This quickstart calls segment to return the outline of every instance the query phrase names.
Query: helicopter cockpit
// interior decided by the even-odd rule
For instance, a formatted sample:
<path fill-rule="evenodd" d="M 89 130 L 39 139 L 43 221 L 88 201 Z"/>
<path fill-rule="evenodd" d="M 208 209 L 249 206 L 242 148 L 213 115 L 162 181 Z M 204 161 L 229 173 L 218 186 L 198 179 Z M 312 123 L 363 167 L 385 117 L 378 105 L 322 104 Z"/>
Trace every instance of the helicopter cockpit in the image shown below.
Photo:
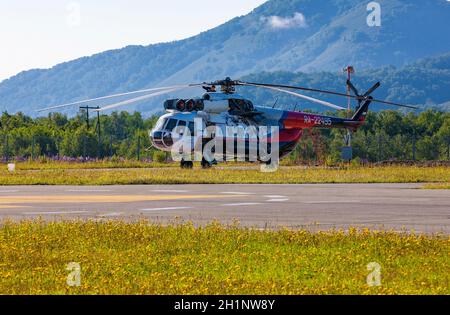
<path fill-rule="evenodd" d="M 195 118 L 203 118 L 210 115 L 214 117 L 219 117 L 225 113 L 232 116 L 243 116 L 254 112 L 255 108 L 252 102 L 236 94 L 229 94 L 209 91 L 200 98 L 186 100 L 184 99 L 171 99 L 164 102 L 164 107 L 168 113 L 160 118 L 150 134 L 151 139 L 155 147 L 159 149 L 169 151 L 173 145 L 183 134 L 184 128 L 177 127 L 187 127 L 191 135 L 194 136 L 194 122 Z"/>
<path fill-rule="evenodd" d="M 159 149 L 164 151 L 170 150 L 177 138 L 182 137 L 187 127 L 190 134 L 194 136 L 195 130 L 194 120 L 197 116 L 193 113 L 171 113 L 163 116 L 158 120 L 154 128 L 150 133 L 151 140 L 154 146 Z"/>

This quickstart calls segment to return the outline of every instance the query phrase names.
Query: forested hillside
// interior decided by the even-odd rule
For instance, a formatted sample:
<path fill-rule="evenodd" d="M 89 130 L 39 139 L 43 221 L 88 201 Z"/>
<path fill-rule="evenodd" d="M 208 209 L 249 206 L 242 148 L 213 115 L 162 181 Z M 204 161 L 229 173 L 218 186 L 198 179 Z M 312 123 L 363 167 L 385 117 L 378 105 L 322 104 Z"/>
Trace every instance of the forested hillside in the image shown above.
<path fill-rule="evenodd" d="M 321 85 L 347 65 L 352 64 L 360 71 L 380 68 L 367 79 L 383 80 L 387 97 L 402 96 L 399 101 L 416 102 L 417 96 L 422 102 L 430 99 L 430 103 L 450 101 L 438 86 L 436 91 L 421 87 L 423 82 L 429 87 L 441 80 L 448 82 L 446 74 L 439 72 L 436 77 L 426 69 L 410 69 L 410 74 L 398 72 L 393 68 L 384 68 L 390 65 L 400 68 L 421 58 L 438 56 L 450 51 L 450 33 L 447 28 L 450 17 L 450 2 L 441 0 L 410 1 L 406 0 L 379 0 L 382 10 L 382 27 L 368 27 L 367 22 L 367 0 L 331 0 L 326 3 L 314 0 L 270 0 L 247 15 L 235 18 L 224 24 L 193 37 L 179 41 L 146 46 L 131 46 L 98 54 L 57 65 L 51 69 L 26 71 L 0 83 L 0 110 L 13 113 L 21 111 L 36 116 L 35 110 L 41 107 L 153 86 L 164 86 L 182 82 L 196 82 L 223 78 L 227 76 L 237 78 L 254 73 L 281 71 L 315 73 L 310 84 Z M 137 104 L 129 109 L 150 113 L 158 110 L 158 102 Z M 319 80 L 325 70 L 324 81 Z M 76 114 L 75 107 L 70 113 Z"/>

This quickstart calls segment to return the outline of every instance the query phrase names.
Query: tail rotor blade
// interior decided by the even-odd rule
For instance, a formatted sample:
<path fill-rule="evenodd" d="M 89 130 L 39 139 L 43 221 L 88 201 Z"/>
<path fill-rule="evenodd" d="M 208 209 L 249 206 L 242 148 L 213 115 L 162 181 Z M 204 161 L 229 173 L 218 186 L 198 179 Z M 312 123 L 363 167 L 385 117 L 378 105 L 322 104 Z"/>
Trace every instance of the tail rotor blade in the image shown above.
<path fill-rule="evenodd" d="M 364 94 L 363 97 L 367 97 L 369 96 L 377 89 L 382 85 L 380 84 L 382 83 L 378 82 Z"/>
<path fill-rule="evenodd" d="M 347 84 L 354 93 L 355 95 L 359 97 L 360 96 L 358 91 L 351 81 L 349 80 L 347 80 Z"/>

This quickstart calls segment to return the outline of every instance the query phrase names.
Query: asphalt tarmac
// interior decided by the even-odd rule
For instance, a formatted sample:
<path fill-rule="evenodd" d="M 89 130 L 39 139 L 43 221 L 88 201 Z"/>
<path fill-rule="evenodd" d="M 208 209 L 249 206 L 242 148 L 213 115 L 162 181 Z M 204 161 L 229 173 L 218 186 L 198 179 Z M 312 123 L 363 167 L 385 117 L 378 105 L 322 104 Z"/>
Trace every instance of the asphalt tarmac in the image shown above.
<path fill-rule="evenodd" d="M 245 226 L 260 228 L 276 228 L 281 226 L 291 228 L 305 228 L 313 230 L 326 230 L 331 228 L 366 227 L 375 229 L 412 230 L 423 233 L 450 232 L 450 190 L 429 190 L 421 189 L 421 184 L 319 184 L 317 185 L 222 185 L 126 186 L 0 186 L 0 219 L 20 220 L 40 217 L 46 220 L 77 219 L 106 220 L 111 219 L 134 220 L 146 218 L 159 223 L 192 221 L 196 224 L 204 224 L 216 220 L 226 224 L 236 220 Z"/>

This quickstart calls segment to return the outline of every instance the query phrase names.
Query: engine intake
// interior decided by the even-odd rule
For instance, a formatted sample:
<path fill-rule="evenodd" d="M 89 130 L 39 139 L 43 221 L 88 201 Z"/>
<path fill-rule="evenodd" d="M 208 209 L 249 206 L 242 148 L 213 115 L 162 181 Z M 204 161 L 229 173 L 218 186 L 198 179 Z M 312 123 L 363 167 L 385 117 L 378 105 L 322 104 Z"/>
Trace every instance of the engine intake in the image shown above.
<path fill-rule="evenodd" d="M 181 112 L 185 111 L 186 109 L 186 102 L 183 100 L 178 100 L 176 103 L 176 109 Z"/>
<path fill-rule="evenodd" d="M 186 111 L 190 112 L 194 111 L 195 107 L 195 101 L 192 99 L 191 99 L 187 101 L 186 104 Z"/>

